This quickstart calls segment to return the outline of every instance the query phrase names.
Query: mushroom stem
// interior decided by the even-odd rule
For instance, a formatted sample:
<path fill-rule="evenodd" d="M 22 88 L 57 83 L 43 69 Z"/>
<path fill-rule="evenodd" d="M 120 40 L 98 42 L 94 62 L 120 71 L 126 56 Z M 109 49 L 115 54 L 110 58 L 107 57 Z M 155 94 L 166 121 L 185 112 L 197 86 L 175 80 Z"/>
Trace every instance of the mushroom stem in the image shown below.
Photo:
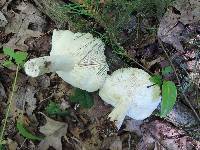
<path fill-rule="evenodd" d="M 109 115 L 108 117 L 109 117 L 111 121 L 114 121 L 116 126 L 118 127 L 116 128 L 120 129 L 121 126 L 125 117 L 127 114 L 130 107 L 130 103 L 127 101 L 122 101 L 121 103 L 117 105 Z"/>
<path fill-rule="evenodd" d="M 72 70 L 75 64 L 73 59 L 64 55 L 54 55 L 52 56 L 46 56 L 32 59 L 26 62 L 25 65 L 24 64 L 26 74 L 30 76 L 35 77 L 42 75 L 46 73 L 59 71 L 64 70 L 64 71 L 68 71 Z"/>

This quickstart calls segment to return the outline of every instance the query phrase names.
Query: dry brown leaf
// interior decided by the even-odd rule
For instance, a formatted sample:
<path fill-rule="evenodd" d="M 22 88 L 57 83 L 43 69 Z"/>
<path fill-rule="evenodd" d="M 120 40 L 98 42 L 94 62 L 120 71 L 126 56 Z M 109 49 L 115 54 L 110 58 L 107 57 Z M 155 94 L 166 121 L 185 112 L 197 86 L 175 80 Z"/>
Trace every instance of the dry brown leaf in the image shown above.
<path fill-rule="evenodd" d="M 20 110 L 24 110 L 26 107 L 26 112 L 28 115 L 32 115 L 32 112 L 35 110 L 36 106 L 36 98 L 34 96 L 36 92 L 36 91 L 35 87 L 34 87 L 30 85 L 26 85 L 26 87 L 22 86 L 24 87 L 19 87 L 16 92 L 13 99 L 15 104 L 16 108 Z"/>
<path fill-rule="evenodd" d="M 143 136 L 143 140 L 139 143 L 138 148 L 139 149 L 143 148 L 143 150 L 147 149 L 147 146 L 154 144 L 154 149 L 155 147 L 155 143 L 157 142 L 164 148 L 171 150 L 187 150 L 200 149 L 200 142 L 195 140 L 188 136 L 187 135 L 184 131 L 173 126 L 169 123 L 165 121 L 155 120 L 145 124 L 142 126 Z M 146 147 L 143 146 L 147 145 L 146 146 Z"/>
<path fill-rule="evenodd" d="M 0 8 L 1 8 L 5 5 L 7 0 L 1 0 L 0 3 Z"/>
<path fill-rule="evenodd" d="M 195 23 L 197 23 L 200 19 L 200 1 L 196 0 L 176 0 L 172 7 L 171 7 L 168 9 L 160 23 L 158 31 L 158 36 L 162 41 L 172 45 L 178 50 L 183 50 L 183 48 L 180 42 L 181 38 L 180 34 L 182 33 L 185 28 L 185 25 L 189 25 Z"/>
<path fill-rule="evenodd" d="M 102 149 L 116 150 L 122 150 L 122 142 L 119 136 L 111 136 L 113 137 L 109 137 L 105 138 L 102 144 L 101 149 L 104 150 Z"/>
<path fill-rule="evenodd" d="M 137 135 L 141 136 L 141 131 L 140 127 L 143 123 L 143 121 L 141 120 L 135 120 L 130 118 L 130 119 L 125 120 L 125 124 L 126 126 L 124 130 L 123 128 L 123 130 L 131 132 L 135 132 Z"/>
<path fill-rule="evenodd" d="M 13 49 L 27 50 L 28 48 L 24 43 L 24 41 L 28 38 L 33 37 L 37 37 L 41 36 L 46 23 L 41 13 L 31 4 L 27 2 L 22 1 L 17 7 L 16 10 L 20 11 L 19 13 L 12 10 L 7 10 L 8 13 L 6 14 L 8 17 L 8 23 L 5 29 L 5 33 L 9 34 L 10 33 L 14 33 L 14 35 L 8 42 L 3 45 L 5 47 L 9 47 Z M 34 29 L 30 29 L 33 25 Z"/>
<path fill-rule="evenodd" d="M 49 147 L 50 146 L 54 147 L 56 150 L 62 150 L 62 147 L 61 138 L 66 135 L 68 127 L 68 124 L 67 124 L 63 122 L 59 122 L 49 118 L 45 115 L 42 113 L 45 118 L 47 122 L 46 123 L 44 126 L 40 127 L 40 132 L 44 134 L 45 136 L 46 134 L 46 138 L 40 142 L 39 146 L 38 147 L 39 150 L 47 150 Z"/>
<path fill-rule="evenodd" d="M 8 146 L 9 150 L 17 150 L 18 145 L 17 142 L 14 141 L 10 139 L 8 139 Z"/>
<path fill-rule="evenodd" d="M 86 113 L 91 119 L 95 119 L 99 118 L 103 116 L 106 116 L 111 111 L 112 107 L 109 105 L 105 105 L 105 104 L 100 98 L 98 95 L 93 95 L 94 99 L 94 105 L 89 109 L 81 109 L 81 113 Z"/>

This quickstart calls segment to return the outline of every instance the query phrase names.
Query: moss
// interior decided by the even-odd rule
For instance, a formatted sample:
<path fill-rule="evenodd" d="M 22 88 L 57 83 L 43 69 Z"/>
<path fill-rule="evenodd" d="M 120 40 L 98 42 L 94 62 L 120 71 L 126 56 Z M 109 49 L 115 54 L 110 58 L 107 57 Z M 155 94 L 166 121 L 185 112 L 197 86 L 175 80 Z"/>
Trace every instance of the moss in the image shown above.
<path fill-rule="evenodd" d="M 123 48 L 123 44 L 130 44 L 130 40 L 132 43 L 135 37 L 139 37 L 137 34 L 141 34 L 143 32 L 138 32 L 140 27 L 140 23 L 142 19 L 146 18 L 153 17 L 157 20 L 159 20 L 172 0 L 108 0 L 104 1 L 96 0 L 71 0 L 67 4 L 62 2 L 58 0 L 34 0 L 36 4 L 40 6 L 40 9 L 48 15 L 55 21 L 65 24 L 69 25 L 70 30 L 77 32 L 89 32 L 101 38 L 108 45 L 112 48 L 113 52 L 117 54 L 122 58 L 128 60 L 135 61 L 130 59 L 130 58 L 127 54 L 125 49 Z M 128 39 L 124 38 L 123 35 L 128 23 L 129 23 L 134 15 L 138 20 L 136 21 L 138 25 L 137 29 L 128 36 Z M 154 30 L 156 26 L 152 26 Z M 142 39 L 145 36 L 141 36 Z M 142 41 L 139 38 L 138 41 Z M 147 30 L 147 34 L 149 34 Z"/>

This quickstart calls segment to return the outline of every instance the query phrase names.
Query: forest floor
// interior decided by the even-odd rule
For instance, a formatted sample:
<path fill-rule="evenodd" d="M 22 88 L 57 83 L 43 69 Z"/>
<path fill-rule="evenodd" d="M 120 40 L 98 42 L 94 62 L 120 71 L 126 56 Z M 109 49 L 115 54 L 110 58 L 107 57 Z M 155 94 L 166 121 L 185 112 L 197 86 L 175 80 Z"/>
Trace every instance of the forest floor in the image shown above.
<path fill-rule="evenodd" d="M 200 52 L 200 2 L 193 0 L 179 0 L 172 2 L 174 0 L 149 0 L 145 1 L 137 0 L 132 1 L 126 0 L 96 0 L 98 1 L 87 0 L 0 0 L 0 120 L 1 122 L 0 149 L 16 150 L 39 149 L 44 150 L 48 149 L 65 150 L 158 150 L 187 150 L 200 149 L 200 111 L 199 78 L 200 68 L 199 64 Z M 63 30 L 70 30 L 74 32 L 81 32 L 85 33 L 89 32 L 95 36 L 102 39 L 106 46 L 105 53 L 111 73 L 116 70 L 123 67 L 136 67 L 145 70 L 152 76 L 159 75 L 163 81 L 170 81 L 176 85 L 176 88 L 171 90 L 167 98 L 172 99 L 171 95 L 176 89 L 177 93 L 176 101 L 174 106 L 166 106 L 167 111 L 171 111 L 164 117 L 160 117 L 161 106 L 148 118 L 141 121 L 135 120 L 127 116 L 126 117 L 121 128 L 117 131 L 113 123 L 108 120 L 108 114 L 112 111 L 113 107 L 105 102 L 99 97 L 98 92 L 89 93 L 76 88 L 65 82 L 55 73 L 48 73 L 39 77 L 33 78 L 26 75 L 23 68 L 23 63 L 29 59 L 49 55 L 51 48 L 51 42 L 52 34 L 54 29 Z"/>

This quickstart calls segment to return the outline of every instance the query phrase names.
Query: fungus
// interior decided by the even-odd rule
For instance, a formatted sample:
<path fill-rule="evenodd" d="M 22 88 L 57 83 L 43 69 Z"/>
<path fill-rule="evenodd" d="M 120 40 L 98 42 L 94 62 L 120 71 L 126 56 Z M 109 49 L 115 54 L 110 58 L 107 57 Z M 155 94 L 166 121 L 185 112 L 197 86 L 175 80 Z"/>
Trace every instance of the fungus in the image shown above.
<path fill-rule="evenodd" d="M 104 53 L 105 46 L 103 42 L 99 39 L 94 37 L 89 33 L 74 33 L 68 30 L 59 30 L 61 31 L 54 30 L 52 38 L 52 49 L 50 53 L 50 56 L 46 56 L 32 59 L 26 62 L 24 66 L 25 66 L 25 71 L 27 75 L 34 77 L 47 73 L 52 72 L 56 72 L 63 80 L 67 82 L 73 86 L 89 92 L 95 91 L 102 87 L 105 80 L 107 76 L 108 67 Z"/>
<path fill-rule="evenodd" d="M 109 117 L 111 121 L 115 121 L 117 127 L 120 128 L 126 115 L 134 119 L 138 120 L 142 120 L 150 116 L 155 109 L 156 109 L 160 102 L 161 101 L 160 90 L 159 86 L 155 85 L 149 80 L 151 76 L 143 70 L 135 68 L 123 68 L 113 72 L 113 74 L 107 78 L 102 88 L 100 89 L 99 94 L 102 99 L 109 104 L 113 105 L 114 106 L 114 110 L 109 114 Z"/>

